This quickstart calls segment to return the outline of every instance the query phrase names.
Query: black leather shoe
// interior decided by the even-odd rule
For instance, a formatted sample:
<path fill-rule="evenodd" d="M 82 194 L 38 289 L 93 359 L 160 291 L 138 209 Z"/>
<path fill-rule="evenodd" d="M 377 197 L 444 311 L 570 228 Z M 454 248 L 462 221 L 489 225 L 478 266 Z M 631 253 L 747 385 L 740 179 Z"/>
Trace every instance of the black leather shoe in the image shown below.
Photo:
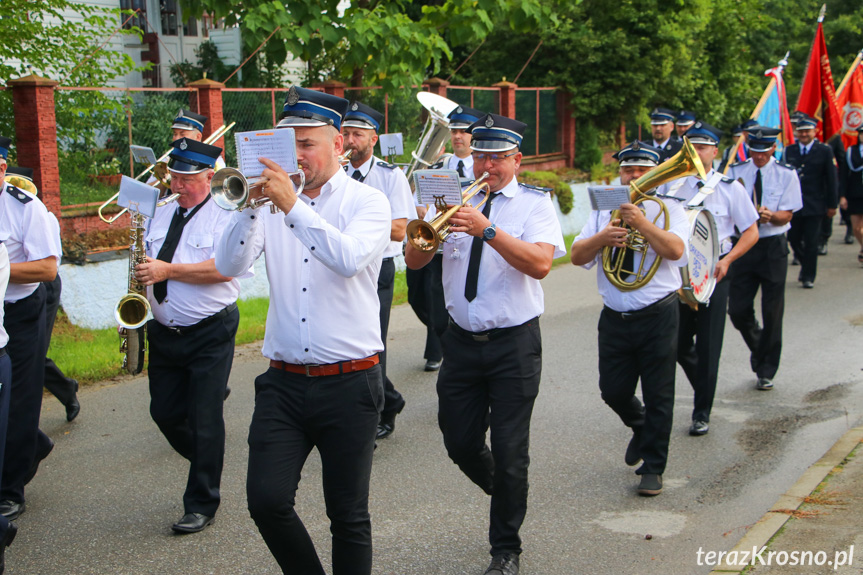
<path fill-rule="evenodd" d="M 488 568 L 485 572 L 485 575 L 517 575 L 519 571 L 519 556 L 515 554 L 504 554 L 494 555 Z"/>
<path fill-rule="evenodd" d="M 766 378 L 759 378 L 755 387 L 759 390 L 773 390 L 773 383 L 770 379 Z"/>
<path fill-rule="evenodd" d="M 627 447 L 625 454 L 625 463 L 629 466 L 636 466 L 642 459 L 640 453 L 641 428 L 633 428 L 633 434 Z"/>
<path fill-rule="evenodd" d="M 659 474 L 643 474 L 637 489 L 638 494 L 644 496 L 655 496 L 660 494 L 662 490 L 662 476 Z"/>
<path fill-rule="evenodd" d="M 809 280 L 804 280 L 802 283 L 802 287 L 806 289 L 810 289 L 814 288 L 814 282 Z"/>
<path fill-rule="evenodd" d="M 79 415 L 80 411 L 80 404 L 77 397 L 77 392 L 79 388 L 79 382 L 73 379 L 74 385 L 75 394 L 72 399 L 69 403 L 65 405 L 67 422 L 71 422 Z"/>
<path fill-rule="evenodd" d="M 172 527 L 172 531 L 179 533 L 196 533 L 201 531 L 214 522 L 214 517 L 209 516 L 197 513 L 187 513 L 176 523 Z"/>
<path fill-rule="evenodd" d="M 855 238 L 852 232 L 848 231 L 845 236 L 844 239 L 844 244 L 849 245 L 853 244 L 855 242 Z"/>
<path fill-rule="evenodd" d="M 231 389 L 230 387 L 226 387 L 224 397 L 225 402 L 231 394 Z"/>
<path fill-rule="evenodd" d="M 800 263 L 796 255 L 794 256 L 793 257 L 791 263 L 792 266 L 796 266 L 800 265 Z"/>
<path fill-rule="evenodd" d="M 423 371 L 430 372 L 439 371 L 441 365 L 441 361 L 427 360 Z"/>
<path fill-rule="evenodd" d="M 16 519 L 25 511 L 26 507 L 24 502 L 18 502 L 10 500 L 0 501 L 0 515 L 4 515 L 10 522 Z"/>
<path fill-rule="evenodd" d="M 396 410 L 382 413 L 380 421 L 377 428 L 376 439 L 380 440 L 389 436 L 393 433 L 395 425 L 395 418 L 403 409 L 405 404 L 403 402 L 401 406 Z"/>
<path fill-rule="evenodd" d="M 709 426 L 707 422 L 700 420 L 693 420 L 693 421 L 689 429 L 689 436 L 702 436 L 707 434 L 709 430 Z"/>
<path fill-rule="evenodd" d="M 0 541 L 0 575 L 2 575 L 5 571 L 5 551 L 6 547 L 10 546 L 16 536 L 18 528 L 14 523 L 9 523 L 8 527 L 2 538 Z"/>
<path fill-rule="evenodd" d="M 818 255 L 821 256 L 826 256 L 828 253 L 828 247 L 826 242 L 821 244 L 820 244 L 818 248 Z"/>
<path fill-rule="evenodd" d="M 32 465 L 28 473 L 25 478 L 24 483 L 26 485 L 34 478 L 38 470 L 39 464 L 50 454 L 53 449 L 55 444 L 52 440 L 47 439 L 48 443 L 40 443 L 37 447 L 37 452 Z"/>

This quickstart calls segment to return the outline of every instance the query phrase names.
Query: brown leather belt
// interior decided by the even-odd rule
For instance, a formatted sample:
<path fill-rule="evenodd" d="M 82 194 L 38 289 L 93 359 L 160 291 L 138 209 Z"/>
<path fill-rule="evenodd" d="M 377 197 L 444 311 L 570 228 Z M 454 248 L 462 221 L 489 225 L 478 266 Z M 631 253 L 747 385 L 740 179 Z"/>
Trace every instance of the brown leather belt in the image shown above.
<path fill-rule="evenodd" d="M 378 364 L 380 360 L 378 353 L 366 358 L 330 364 L 292 364 L 281 361 L 273 360 L 270 361 L 270 367 L 292 373 L 302 374 L 308 377 L 314 377 L 335 375 L 367 370 Z"/>

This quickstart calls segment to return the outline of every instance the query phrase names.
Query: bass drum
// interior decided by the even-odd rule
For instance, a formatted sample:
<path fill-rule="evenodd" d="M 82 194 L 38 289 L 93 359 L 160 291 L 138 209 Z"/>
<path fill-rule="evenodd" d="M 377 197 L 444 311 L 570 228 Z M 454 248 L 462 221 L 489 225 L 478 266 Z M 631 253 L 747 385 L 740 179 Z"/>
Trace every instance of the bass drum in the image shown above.
<path fill-rule="evenodd" d="M 686 266 L 681 267 L 682 286 L 679 292 L 681 301 L 694 309 L 700 304 L 708 304 L 716 285 L 715 272 L 720 253 L 720 249 L 717 229 L 713 215 L 709 210 L 701 207 L 691 207 L 686 210 L 690 225 L 688 262 Z"/>

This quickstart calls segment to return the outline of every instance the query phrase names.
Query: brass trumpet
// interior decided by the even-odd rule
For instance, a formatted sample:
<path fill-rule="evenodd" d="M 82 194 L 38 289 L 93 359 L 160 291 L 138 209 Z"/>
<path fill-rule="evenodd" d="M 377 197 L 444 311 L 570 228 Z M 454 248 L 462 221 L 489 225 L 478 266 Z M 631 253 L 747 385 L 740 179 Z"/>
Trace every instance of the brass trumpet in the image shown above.
<path fill-rule="evenodd" d="M 223 209 L 231 211 L 241 211 L 248 208 L 255 209 L 267 205 L 271 206 L 271 213 L 278 213 L 278 209 L 267 196 L 263 196 L 263 189 L 267 181 L 264 177 L 251 182 L 236 168 L 227 167 L 217 171 L 210 182 L 210 194 L 217 205 Z M 301 181 L 295 193 L 301 194 L 305 184 L 304 173 L 301 169 L 288 175 L 293 176 L 298 176 Z"/>
<path fill-rule="evenodd" d="M 464 191 L 462 204 L 448 207 L 441 198 L 436 200 L 435 205 L 438 213 L 430 223 L 420 219 L 415 219 L 408 223 L 406 230 L 406 235 L 412 247 L 421 252 L 435 252 L 443 241 L 444 243 L 450 234 L 450 226 L 449 219 L 469 200 L 485 188 L 486 195 L 476 208 L 480 208 L 490 198 L 489 185 L 483 181 L 490 175 L 486 172 Z"/>

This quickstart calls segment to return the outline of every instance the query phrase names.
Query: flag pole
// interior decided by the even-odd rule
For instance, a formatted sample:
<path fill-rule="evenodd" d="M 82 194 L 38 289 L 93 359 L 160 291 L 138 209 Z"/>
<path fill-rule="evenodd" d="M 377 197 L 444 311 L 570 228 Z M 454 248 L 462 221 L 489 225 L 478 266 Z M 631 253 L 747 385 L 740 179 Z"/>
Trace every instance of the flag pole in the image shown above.
<path fill-rule="evenodd" d="M 843 79 L 840 85 L 836 91 L 837 101 L 857 67 L 863 59 L 863 49 L 857 55 L 855 59 Z"/>
<path fill-rule="evenodd" d="M 768 99 L 772 89 L 776 86 L 776 79 L 772 75 L 767 87 L 762 94 L 754 110 L 750 116 L 750 119 L 757 119 Z M 730 152 L 723 173 L 727 174 L 733 160 L 736 156 L 738 151 L 743 144 L 744 140 L 744 136 L 742 132 L 735 142 L 733 147 Z M 779 61 L 778 66 L 781 74 L 784 69 L 787 65 L 787 59 L 791 52 L 787 52 L 784 58 Z"/>

